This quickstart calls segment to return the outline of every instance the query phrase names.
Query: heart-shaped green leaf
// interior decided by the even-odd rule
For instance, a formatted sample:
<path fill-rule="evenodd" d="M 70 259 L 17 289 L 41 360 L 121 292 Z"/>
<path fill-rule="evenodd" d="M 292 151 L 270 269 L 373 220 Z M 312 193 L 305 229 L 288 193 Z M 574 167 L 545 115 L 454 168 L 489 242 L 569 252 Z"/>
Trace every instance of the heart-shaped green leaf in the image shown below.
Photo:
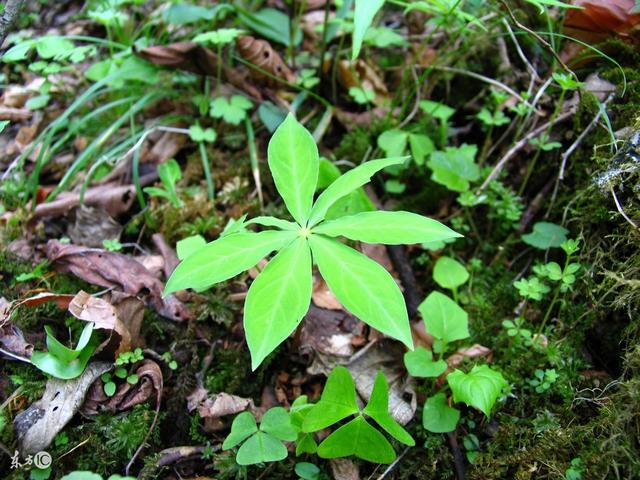
<path fill-rule="evenodd" d="M 226 450 L 234 447 L 258 431 L 258 430 L 254 416 L 248 412 L 242 412 L 235 417 L 232 424 L 230 433 L 223 443 L 222 448 Z"/>
<path fill-rule="evenodd" d="M 439 258 L 434 267 L 433 273 L 433 277 L 435 281 L 440 287 L 453 290 L 464 284 L 469 278 L 469 274 L 466 269 L 461 263 L 454 259 L 449 257 L 444 256 Z"/>
<path fill-rule="evenodd" d="M 426 331 L 437 338 L 447 343 L 469 337 L 468 322 L 468 315 L 458 304 L 447 296 L 439 292 L 435 291 L 430 293 L 426 299 L 420 304 L 418 308 L 425 322 Z"/>
<path fill-rule="evenodd" d="M 432 352 L 422 347 L 418 347 L 413 351 L 409 351 L 404 354 L 404 363 L 410 375 L 414 377 L 438 377 L 447 370 L 447 363 L 443 360 L 433 361 L 433 357 Z"/>
<path fill-rule="evenodd" d="M 245 442 L 238 450 L 236 457 L 236 462 L 240 465 L 250 465 L 258 463 L 279 461 L 285 459 L 288 453 L 286 447 L 277 439 L 270 434 L 258 431 Z"/>
<path fill-rule="evenodd" d="M 354 382 L 348 370 L 345 367 L 339 366 L 333 369 L 327 380 L 320 400 L 307 414 L 303 421 L 302 427 L 302 431 L 308 433 L 320 430 L 329 426 L 351 415 L 358 413 L 359 411 L 356 401 L 356 394 Z"/>
<path fill-rule="evenodd" d="M 428 398 L 425 404 L 423 412 L 423 427 L 427 430 L 434 433 L 444 433 L 454 431 L 460 418 L 460 411 L 447 405 L 447 396 L 443 393 L 438 393 L 432 397 Z"/>
<path fill-rule="evenodd" d="M 508 384 L 500 372 L 493 370 L 487 365 L 476 366 L 468 373 L 465 373 L 459 370 L 452 372 L 446 377 L 453 394 L 454 401 L 458 402 L 462 402 L 470 406 L 477 408 L 489 417 L 494 404 L 499 397 L 502 391 Z"/>
<path fill-rule="evenodd" d="M 364 460 L 375 463 L 389 464 L 395 460 L 396 455 L 391 445 L 382 434 L 367 422 L 361 415 L 354 419 L 334 432 L 321 443 L 318 447 L 317 453 L 322 458 L 339 458 L 353 455 Z"/>
<path fill-rule="evenodd" d="M 392 276 L 382 266 L 355 250 L 339 242 L 321 235 L 311 235 L 309 241 L 314 257 L 322 276 L 331 290 L 343 306 L 354 315 L 369 325 L 387 335 L 400 340 L 412 350 L 413 344 L 404 297 Z"/>
<path fill-rule="evenodd" d="M 368 403 L 363 412 L 372 418 L 389 434 L 405 445 L 414 446 L 415 442 L 411 436 L 389 413 L 389 405 L 388 399 L 389 395 L 387 383 L 383 373 L 379 371 L 376 376 L 372 392 Z"/>
<path fill-rule="evenodd" d="M 260 425 L 260 430 L 271 435 L 280 440 L 285 441 L 294 441 L 297 437 L 297 431 L 293 428 L 289 414 L 283 407 L 273 407 L 266 412 L 262 418 Z"/>
<path fill-rule="evenodd" d="M 278 253 L 252 283 L 247 295 L 244 312 L 244 329 L 252 360 L 252 369 L 256 369 L 267 355 L 271 352 L 295 330 L 308 310 L 311 299 L 312 285 L 312 270 L 311 253 L 305 238 L 299 236 L 293 243 Z"/>

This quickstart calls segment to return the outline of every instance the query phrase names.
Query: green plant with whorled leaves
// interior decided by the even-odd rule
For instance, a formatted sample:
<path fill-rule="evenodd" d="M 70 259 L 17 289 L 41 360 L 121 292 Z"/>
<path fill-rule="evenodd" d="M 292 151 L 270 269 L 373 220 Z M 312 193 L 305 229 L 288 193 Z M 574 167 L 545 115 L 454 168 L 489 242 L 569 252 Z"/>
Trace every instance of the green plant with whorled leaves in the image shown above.
<path fill-rule="evenodd" d="M 276 228 L 259 232 L 236 232 L 209 243 L 183 260 L 174 271 L 166 284 L 165 295 L 185 288 L 204 289 L 234 276 L 252 267 L 274 251 L 278 252 L 250 286 L 244 306 L 244 327 L 254 369 L 297 328 L 309 308 L 312 288 L 312 258 L 330 289 L 346 309 L 372 327 L 413 347 L 406 306 L 401 292 L 390 274 L 381 266 L 356 250 L 338 241 L 335 236 L 368 243 L 399 244 L 431 242 L 461 236 L 437 221 L 412 213 L 400 211 L 369 211 L 325 221 L 327 212 L 337 201 L 368 182 L 375 173 L 386 167 L 403 163 L 407 158 L 393 158 L 369 161 L 340 176 L 314 200 L 319 167 L 318 149 L 310 133 L 290 114 L 274 133 L 268 148 L 268 163 L 277 188 L 294 221 L 265 216 L 252 219 L 246 223 Z"/>

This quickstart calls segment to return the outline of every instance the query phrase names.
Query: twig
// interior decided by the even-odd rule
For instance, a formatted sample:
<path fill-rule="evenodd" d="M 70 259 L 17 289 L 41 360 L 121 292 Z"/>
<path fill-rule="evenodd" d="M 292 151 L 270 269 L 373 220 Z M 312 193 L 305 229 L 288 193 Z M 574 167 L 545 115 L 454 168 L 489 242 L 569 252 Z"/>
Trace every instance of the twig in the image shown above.
<path fill-rule="evenodd" d="M 615 193 L 613 186 L 610 186 L 610 191 L 612 195 L 618 211 L 622 215 L 624 219 L 636 229 L 638 229 L 638 227 L 628 216 L 624 211 Z"/>
<path fill-rule="evenodd" d="M 5 39 L 15 23 L 24 3 L 24 0 L 7 0 L 4 6 L 4 11 L 0 17 L 0 45 L 3 44 Z"/>
<path fill-rule="evenodd" d="M 378 478 L 378 480 L 382 480 L 387 477 L 388 474 L 392 472 L 392 471 L 407 453 L 409 451 L 410 447 L 406 447 L 403 452 L 399 455 L 393 463 L 389 465 L 385 471 Z"/>
<path fill-rule="evenodd" d="M 558 115 L 555 120 L 545 123 L 529 133 L 514 145 L 500 160 L 496 165 L 480 187 L 476 194 L 481 193 L 488 185 L 500 172 L 506 163 L 518 152 L 525 146 L 526 146 L 531 139 L 535 138 L 547 130 L 548 128 L 569 118 L 575 114 L 575 108 L 572 108 Z"/>
<path fill-rule="evenodd" d="M 403 287 L 409 316 L 412 317 L 416 315 L 419 306 L 423 298 L 419 288 L 405 248 L 403 245 L 387 245 L 387 252 L 392 263 L 397 272 Z"/>
<path fill-rule="evenodd" d="M 511 27 L 504 17 L 502 21 L 508 31 L 511 38 L 515 46 L 517 52 L 522 61 L 524 62 L 533 78 L 537 80 L 540 78 L 536 70 L 530 62 L 522 50 L 518 41 Z"/>
<path fill-rule="evenodd" d="M 439 70 L 468 76 L 492 85 L 505 91 L 518 100 L 535 110 L 535 107 L 509 86 L 497 80 L 477 73 L 461 69 L 443 66 L 432 66 L 432 70 Z"/>
<path fill-rule="evenodd" d="M 0 348 L 0 353 L 10 358 L 27 363 L 31 363 L 31 361 L 27 358 L 16 354 L 2 348 Z"/>
<path fill-rule="evenodd" d="M 579 146 L 591 131 L 598 124 L 599 120 L 604 113 L 608 103 L 616 96 L 612 93 L 603 103 L 597 114 L 590 123 L 577 138 L 569 148 L 563 153 L 561 165 L 558 176 L 556 180 L 547 215 L 548 216 L 557 196 L 560 182 L 564 180 L 564 176 L 568 159 Z"/>
<path fill-rule="evenodd" d="M 457 437 L 457 433 L 455 431 L 447 433 L 447 438 L 448 438 L 454 460 L 454 464 L 458 480 L 465 480 L 466 476 L 465 467 L 465 460 L 461 450 L 458 444 Z"/>

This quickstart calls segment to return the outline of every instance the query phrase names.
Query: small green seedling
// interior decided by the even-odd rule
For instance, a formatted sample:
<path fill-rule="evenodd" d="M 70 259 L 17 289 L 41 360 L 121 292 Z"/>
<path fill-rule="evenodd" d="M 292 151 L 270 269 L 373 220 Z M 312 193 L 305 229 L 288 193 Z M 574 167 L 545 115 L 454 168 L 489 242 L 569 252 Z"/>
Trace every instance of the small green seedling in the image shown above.
<path fill-rule="evenodd" d="M 46 338 L 47 352 L 33 352 L 31 361 L 37 368 L 46 373 L 60 379 L 66 380 L 75 378 L 81 375 L 96 347 L 95 343 L 91 341 L 94 327 L 94 323 L 87 323 L 84 328 L 79 338 L 75 348 L 69 348 L 56 339 L 50 326 L 45 326 Z"/>
<path fill-rule="evenodd" d="M 579 457 L 571 460 L 569 468 L 565 472 L 565 480 L 582 480 L 582 473 L 584 473 L 585 465 Z"/>
<path fill-rule="evenodd" d="M 447 375 L 447 381 L 452 392 L 454 402 L 462 402 L 469 406 L 476 408 L 482 412 L 489 418 L 492 408 L 502 392 L 508 385 L 502 374 L 486 365 L 475 365 L 469 373 L 465 373 L 457 369 Z"/>
<path fill-rule="evenodd" d="M 554 150 L 562 147 L 562 143 L 555 141 L 551 141 L 550 136 L 546 132 L 542 132 L 538 138 L 532 138 L 529 142 L 531 145 L 536 146 L 541 150 L 546 152 Z"/>
<path fill-rule="evenodd" d="M 292 424 L 297 433 L 296 444 L 296 455 L 298 456 L 305 453 L 314 454 L 317 452 L 317 444 L 312 433 L 304 432 L 302 427 L 305 417 L 314 406 L 313 404 L 308 403 L 308 399 L 306 395 L 302 395 L 294 400 L 290 409 L 290 416 Z"/>
<path fill-rule="evenodd" d="M 221 447 L 225 450 L 231 449 L 242 443 L 236 454 L 236 462 L 240 465 L 251 465 L 259 463 L 279 461 L 287 457 L 287 450 L 282 441 L 296 441 L 297 434 L 291 423 L 289 415 L 283 407 L 273 407 L 263 415 L 259 428 L 254 417 L 250 412 L 240 413 L 233 421 L 230 433 Z"/>
<path fill-rule="evenodd" d="M 507 331 L 507 335 L 513 338 L 515 342 L 522 342 L 526 346 L 531 346 L 533 343 L 533 338 L 531 330 L 523 328 L 525 320 L 521 317 L 517 317 L 513 320 L 503 320 L 502 325 Z"/>
<path fill-rule="evenodd" d="M 210 104 L 210 116 L 214 118 L 223 119 L 224 121 L 233 125 L 239 125 L 246 117 L 248 112 L 253 106 L 252 102 L 245 97 L 240 95 L 234 95 L 229 99 L 222 97 L 218 97 L 212 100 Z"/>
<path fill-rule="evenodd" d="M 196 124 L 189 127 L 189 135 L 192 140 L 197 143 L 204 143 L 202 142 L 213 143 L 217 138 L 217 134 L 215 130 L 210 128 L 203 129 L 200 125 Z"/>
<path fill-rule="evenodd" d="M 31 272 L 24 273 L 20 274 L 15 277 L 15 282 L 18 283 L 27 282 L 33 280 L 45 280 L 46 273 L 45 271 L 49 264 L 48 260 L 44 260 L 36 265 Z"/>
<path fill-rule="evenodd" d="M 228 44 L 234 41 L 239 36 L 243 34 L 243 30 L 232 28 L 221 28 L 216 30 L 199 34 L 193 38 L 193 42 L 209 45 L 215 45 Z"/>
<path fill-rule="evenodd" d="M 545 369 L 547 370 L 536 369 L 534 373 L 534 378 L 527 381 L 533 387 L 537 393 L 543 393 L 550 389 L 552 385 L 559 377 L 559 376 L 554 369 Z"/>
<path fill-rule="evenodd" d="M 458 261 L 450 257 L 443 256 L 439 258 L 434 267 L 433 273 L 433 277 L 436 283 L 442 288 L 451 290 L 455 301 L 457 301 L 458 293 L 458 288 L 469 280 L 469 274 L 465 267 Z"/>
<path fill-rule="evenodd" d="M 463 437 L 463 446 L 465 449 L 466 457 L 469 463 L 473 464 L 476 458 L 480 451 L 480 442 L 478 438 L 475 434 L 469 433 Z"/>
<path fill-rule="evenodd" d="M 172 358 L 171 352 L 166 352 L 162 354 L 162 358 L 170 369 L 175 371 L 178 367 L 178 363 Z"/>
<path fill-rule="evenodd" d="M 547 222 L 537 222 L 533 227 L 533 231 L 522 236 L 522 240 L 527 244 L 539 249 L 544 250 L 556 247 L 560 247 L 567 239 L 568 230 L 561 226 Z"/>
<path fill-rule="evenodd" d="M 352 99 L 357 103 L 361 105 L 365 105 L 371 103 L 375 98 L 375 94 L 373 90 L 367 88 L 359 87 L 350 87 L 349 90 L 349 94 Z"/>
<path fill-rule="evenodd" d="M 417 165 L 423 165 L 428 157 L 435 149 L 434 145 L 430 138 L 426 135 L 418 133 L 412 133 L 397 129 L 384 131 L 377 139 L 377 144 L 385 153 L 388 157 L 398 157 L 406 154 L 408 144 L 412 157 Z"/>
<path fill-rule="evenodd" d="M 211 143 L 215 142 L 217 135 L 216 131 L 211 128 L 204 129 L 197 123 L 189 128 L 189 134 L 192 140 L 198 144 L 199 151 L 207 185 L 207 194 L 209 199 L 213 200 L 215 194 L 213 181 L 206 147 L 204 143 Z"/>
<path fill-rule="evenodd" d="M 303 480 L 320 480 L 322 477 L 320 468 L 313 464 L 308 462 L 300 462 L 295 465 L 295 472 L 298 477 Z"/>
<path fill-rule="evenodd" d="M 320 272 L 330 289 L 346 309 L 372 327 L 413 347 L 407 312 L 403 296 L 392 276 L 381 266 L 364 255 L 333 238 L 340 237 L 367 243 L 408 244 L 450 239 L 461 236 L 439 222 L 413 213 L 398 211 L 370 211 L 326 221 L 327 210 L 339 200 L 363 185 L 377 172 L 386 167 L 405 163 L 406 157 L 369 161 L 341 176 L 322 192 L 314 203 L 313 198 L 318 179 L 319 159 L 317 147 L 310 133 L 290 113 L 273 135 L 268 148 L 268 163 L 277 188 L 294 222 L 273 217 L 258 217 L 245 223 L 277 228 L 256 233 L 242 231 L 226 235 L 208 244 L 181 261 L 166 284 L 165 295 L 187 288 L 204 289 L 230 278 L 254 266 L 260 260 L 274 251 L 278 253 L 251 284 L 244 306 L 244 327 L 254 369 L 297 328 L 309 308 L 312 288 L 312 254 Z"/>
<path fill-rule="evenodd" d="M 427 165 L 432 171 L 431 179 L 453 191 L 462 192 L 469 190 L 471 182 L 477 181 L 480 177 L 480 170 L 478 166 L 475 162 L 475 158 L 477 153 L 477 146 L 464 144 L 459 147 L 448 147 L 443 151 L 434 151 L 431 155 Z"/>
<path fill-rule="evenodd" d="M 415 442 L 408 432 L 398 424 L 388 411 L 388 385 L 382 372 L 378 372 L 369 401 L 362 411 L 357 405 L 355 385 L 349 371 L 344 367 L 335 367 L 329 376 L 319 402 L 306 413 L 302 425 L 302 432 L 312 433 L 326 428 L 353 415 L 357 416 L 329 435 L 317 448 L 318 455 L 322 458 L 337 458 L 354 456 L 370 462 L 387 464 L 393 462 L 396 457 L 395 451 L 387 439 L 366 420 L 365 416 L 375 421 L 384 431 L 403 444 L 413 446 Z"/>
<path fill-rule="evenodd" d="M 447 144 L 448 131 L 449 127 L 449 120 L 455 113 L 454 109 L 444 104 L 437 102 L 426 100 L 422 100 L 419 105 L 422 110 L 426 114 L 439 121 L 440 141 L 440 148 L 445 148 Z"/>
<path fill-rule="evenodd" d="M 124 352 L 120 353 L 116 359 L 115 364 L 117 366 L 121 366 L 129 364 L 133 364 L 140 361 L 144 358 L 142 349 L 139 347 L 132 351 Z"/>
<path fill-rule="evenodd" d="M 310 89 L 320 83 L 320 79 L 316 75 L 317 71 L 314 69 L 306 68 L 301 70 L 298 76 L 297 81 L 298 85 L 299 85 L 306 89 Z"/>
<path fill-rule="evenodd" d="M 493 112 L 486 108 L 484 108 L 475 116 L 487 127 L 498 127 L 510 123 L 511 119 L 504 114 L 501 110 L 496 110 Z"/>
<path fill-rule="evenodd" d="M 552 74 L 552 77 L 560 87 L 564 91 L 575 90 L 583 87 L 584 83 L 577 81 L 571 74 L 565 73 L 556 72 Z"/>
<path fill-rule="evenodd" d="M 540 301 L 550 291 L 550 287 L 540 281 L 540 279 L 536 277 L 532 277 L 528 278 L 524 278 L 514 282 L 514 286 L 518 291 L 519 295 L 524 298 L 529 300 Z"/>
<path fill-rule="evenodd" d="M 136 374 L 129 374 L 127 369 L 123 367 L 117 367 L 114 372 L 114 376 L 122 380 L 126 380 L 127 384 L 133 385 L 137 384 L 139 380 L 139 376 Z M 101 375 L 101 379 L 103 382 L 103 389 L 105 394 L 109 397 L 114 396 L 116 389 L 116 384 L 111 374 L 107 372 Z"/>
<path fill-rule="evenodd" d="M 112 252 L 118 252 L 122 250 L 123 246 L 121 242 L 116 238 L 112 239 L 104 239 L 102 243 L 104 248 L 109 251 Z"/>
<path fill-rule="evenodd" d="M 147 187 L 143 189 L 148 195 L 166 198 L 175 208 L 179 208 L 184 205 L 178 196 L 176 190 L 176 184 L 182 177 L 181 171 L 178 163 L 173 159 L 172 159 L 158 166 L 158 175 L 164 187 L 165 188 L 151 187 Z"/>

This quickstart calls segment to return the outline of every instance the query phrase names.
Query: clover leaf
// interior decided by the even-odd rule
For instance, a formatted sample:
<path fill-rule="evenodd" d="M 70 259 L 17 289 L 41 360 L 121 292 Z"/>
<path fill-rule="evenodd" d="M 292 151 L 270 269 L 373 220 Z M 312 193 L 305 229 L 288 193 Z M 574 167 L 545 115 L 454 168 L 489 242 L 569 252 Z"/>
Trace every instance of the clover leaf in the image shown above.
<path fill-rule="evenodd" d="M 210 106 L 210 115 L 214 118 L 221 118 L 226 122 L 235 125 L 239 125 L 246 116 L 248 110 L 250 110 L 253 106 L 252 102 L 245 97 L 240 95 L 234 95 L 229 99 L 222 97 L 218 97 L 211 101 Z"/>
<path fill-rule="evenodd" d="M 476 145 L 467 145 L 465 144 L 460 147 L 448 147 L 443 151 L 435 151 L 431 155 L 427 165 L 432 171 L 431 179 L 453 191 L 462 192 L 469 190 L 471 182 L 478 180 L 480 176 L 480 171 L 478 165 L 474 162 L 477 151 Z"/>
<path fill-rule="evenodd" d="M 232 424 L 231 431 L 223 443 L 222 448 L 228 450 L 242 443 L 236 454 L 236 462 L 240 465 L 250 465 L 265 462 L 279 461 L 287 457 L 287 450 L 281 441 L 292 441 L 296 439 L 297 434 L 291 423 L 289 415 L 283 407 L 273 407 L 264 414 L 258 428 L 254 416 L 247 411 L 237 415 Z"/>

